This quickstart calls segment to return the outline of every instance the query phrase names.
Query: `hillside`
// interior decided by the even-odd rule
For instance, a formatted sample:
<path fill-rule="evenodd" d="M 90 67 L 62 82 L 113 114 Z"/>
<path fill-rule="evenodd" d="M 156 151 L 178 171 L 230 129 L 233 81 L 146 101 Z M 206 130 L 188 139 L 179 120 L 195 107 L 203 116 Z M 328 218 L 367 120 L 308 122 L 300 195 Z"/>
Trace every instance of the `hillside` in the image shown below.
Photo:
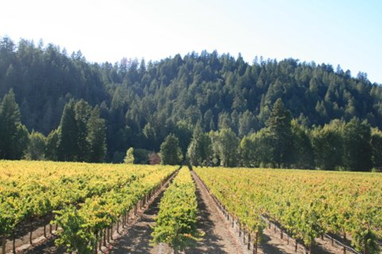
<path fill-rule="evenodd" d="M 133 147 L 158 151 L 160 145 L 169 133 L 181 131 L 183 126 L 196 126 L 199 121 L 203 131 L 217 130 L 230 127 L 240 138 L 264 127 L 272 111 L 272 106 L 280 97 L 291 114 L 291 116 L 307 127 L 328 123 L 334 119 L 341 119 L 348 123 L 354 116 L 362 120 L 366 119 L 372 127 L 382 128 L 382 88 L 377 84 L 372 84 L 365 73 L 360 73 L 354 78 L 349 71 L 344 71 L 338 66 L 335 71 L 331 65 L 301 62 L 295 59 L 288 59 L 281 61 L 257 59 L 251 64 L 245 62 L 241 56 L 236 57 L 215 52 L 190 53 L 184 56 L 177 55 L 154 63 L 123 58 L 119 63 L 91 63 L 79 52 L 70 54 L 56 46 L 22 40 L 16 45 L 10 38 L 0 38 L 0 99 L 12 88 L 17 102 L 20 106 L 21 120 L 30 131 L 35 130 L 47 135 L 59 126 L 64 106 L 73 98 L 77 100 L 83 99 L 93 106 L 99 105 L 102 118 L 106 119 L 107 135 L 107 161 L 122 157 L 128 147 Z"/>

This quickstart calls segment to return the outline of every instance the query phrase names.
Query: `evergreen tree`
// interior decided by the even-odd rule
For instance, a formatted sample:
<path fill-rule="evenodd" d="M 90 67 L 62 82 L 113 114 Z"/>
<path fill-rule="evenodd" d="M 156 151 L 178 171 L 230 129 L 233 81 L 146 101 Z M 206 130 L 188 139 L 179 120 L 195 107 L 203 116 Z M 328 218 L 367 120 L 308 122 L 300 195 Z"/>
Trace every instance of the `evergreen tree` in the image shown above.
<path fill-rule="evenodd" d="M 149 156 L 151 152 L 148 150 L 137 148 L 139 149 L 134 149 L 134 163 L 137 164 L 149 164 Z"/>
<path fill-rule="evenodd" d="M 353 118 L 349 123 L 347 123 L 344 129 L 344 165 L 346 169 L 353 171 L 370 171 L 372 167 L 372 157 L 371 134 L 371 130 L 369 125 L 366 121 L 360 122 L 357 118 Z"/>
<path fill-rule="evenodd" d="M 372 131 L 371 139 L 372 151 L 372 157 L 373 167 L 379 170 L 381 170 L 382 168 L 382 132 L 379 130 L 374 128 Z"/>
<path fill-rule="evenodd" d="M 171 134 L 166 137 L 164 141 L 161 145 L 160 148 L 160 152 L 162 160 L 162 164 L 167 165 L 178 165 L 181 161 L 182 152 L 179 146 L 179 141 L 177 137 L 173 134 Z"/>
<path fill-rule="evenodd" d="M 88 137 L 88 127 L 89 127 L 88 123 L 90 116 L 91 108 L 89 104 L 83 100 L 79 100 L 81 101 L 76 102 L 74 106 L 75 121 L 77 126 L 76 140 L 77 144 L 76 149 L 77 147 L 76 153 L 75 160 L 84 162 L 85 161 L 89 161 L 90 149 L 89 139 L 94 137 L 94 133 L 92 133 L 91 137 Z M 92 125 L 96 122 L 96 118 L 97 116 L 95 111 Z M 96 126 L 94 126 L 94 131 L 96 131 Z M 98 161 L 100 160 L 95 160 Z"/>
<path fill-rule="evenodd" d="M 77 157 L 78 147 L 78 129 L 76 121 L 74 107 L 75 103 L 73 99 L 65 105 L 60 125 L 60 135 L 58 145 L 58 159 L 62 161 L 75 161 Z"/>
<path fill-rule="evenodd" d="M 154 149 L 157 139 L 157 134 L 154 128 L 149 121 L 144 127 L 142 131 L 149 149 Z"/>
<path fill-rule="evenodd" d="M 252 132 L 256 129 L 256 121 L 255 117 L 251 111 L 247 110 L 240 116 L 239 121 L 239 126 L 238 133 L 240 137 L 245 137 L 243 136 L 247 135 Z"/>
<path fill-rule="evenodd" d="M 0 159 L 21 159 L 28 145 L 28 132 L 25 126 L 21 124 L 21 119 L 19 107 L 15 99 L 15 95 L 12 89 L 5 95 L 1 103 L 0 108 Z"/>
<path fill-rule="evenodd" d="M 280 168 L 283 165 L 287 167 L 291 164 L 291 153 L 293 144 L 291 128 L 291 122 L 290 113 L 286 108 L 285 110 L 284 104 L 280 98 L 273 105 L 272 113 L 266 124 L 270 134 L 273 147 L 273 153 L 272 155 L 274 163 Z"/>
<path fill-rule="evenodd" d="M 175 131 L 175 135 L 178 137 L 179 141 L 179 145 L 181 149 L 184 158 L 185 158 L 187 153 L 187 149 L 191 141 L 192 135 L 192 127 L 184 121 L 179 121 L 176 126 Z"/>
<path fill-rule="evenodd" d="M 12 154 L 14 155 L 14 159 L 20 159 L 24 158 L 29 142 L 29 134 L 28 130 L 25 125 L 19 124 L 17 127 L 17 131 L 16 136 L 14 140 L 15 140 L 12 146 Z"/>
<path fill-rule="evenodd" d="M 60 132 L 60 128 L 57 128 L 59 129 L 54 130 L 47 136 L 46 141 L 45 154 L 45 158 L 48 160 L 56 161 L 59 160 L 59 144 L 61 135 Z"/>
<path fill-rule="evenodd" d="M 87 142 L 89 146 L 89 154 L 88 158 L 90 162 L 101 162 L 104 160 L 106 153 L 106 133 L 105 120 L 100 117 L 100 110 L 97 105 L 91 112 L 90 117 L 87 123 Z"/>

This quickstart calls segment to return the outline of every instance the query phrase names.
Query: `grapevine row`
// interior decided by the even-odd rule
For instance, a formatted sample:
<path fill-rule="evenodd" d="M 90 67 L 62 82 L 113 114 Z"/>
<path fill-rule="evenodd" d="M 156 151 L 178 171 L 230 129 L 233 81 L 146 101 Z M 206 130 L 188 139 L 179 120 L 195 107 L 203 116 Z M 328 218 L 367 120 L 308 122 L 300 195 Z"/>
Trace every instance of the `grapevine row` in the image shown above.
<path fill-rule="evenodd" d="M 91 199 L 102 196 L 116 189 L 122 188 L 126 188 L 142 178 L 158 171 L 158 167 L 99 164 L 75 163 L 39 162 L 13 161 L 0 161 L 0 232 L 3 244 L 2 248 L 5 252 L 5 241 L 7 237 L 13 235 L 16 228 L 32 222 L 34 218 L 42 218 L 48 216 L 52 218 L 52 211 L 58 211 L 70 204 L 73 206 L 78 206 L 83 203 L 89 203 Z M 30 242 L 32 242 L 32 233 L 30 233 Z M 15 252 L 14 240 L 13 242 L 13 248 Z M 176 170 L 173 166 L 172 171 Z"/>
<path fill-rule="evenodd" d="M 112 236 L 111 228 L 113 228 L 113 224 L 121 222 L 125 226 L 129 217 L 126 216 L 133 208 L 135 213 L 141 202 L 145 203 L 153 193 L 158 186 L 174 172 L 174 167 L 164 167 L 134 182 L 130 185 L 114 189 L 99 196 L 95 196 L 86 200 L 84 204 L 81 205 L 79 209 L 73 206 L 69 206 L 59 212 L 55 222 L 63 229 L 59 234 L 59 238 L 55 241 L 59 245 L 66 246 L 68 251 L 77 251 L 80 253 L 93 253 L 97 251 L 97 243 L 102 246 L 101 237 L 104 236 L 104 241 L 106 235 Z"/>
<path fill-rule="evenodd" d="M 165 243 L 174 249 L 174 253 L 178 253 L 179 250 L 183 251 L 186 247 L 191 246 L 196 242 L 201 235 L 198 231 L 196 226 L 197 218 L 197 200 L 195 192 L 196 188 L 190 172 L 187 168 L 182 168 L 170 186 L 165 192 L 161 200 L 159 207 L 160 208 L 152 235 L 154 243 Z"/>
<path fill-rule="evenodd" d="M 316 239 L 326 233 L 351 237 L 351 242 L 355 249 L 364 253 L 379 253 L 378 241 L 382 238 L 382 188 L 382 175 L 374 174 L 301 171 L 293 170 L 253 169 L 203 168 L 196 168 L 196 172 L 208 187 L 213 194 L 238 221 L 250 232 L 260 232 L 264 226 L 262 216 L 282 226 L 292 236 L 303 241 L 305 245 L 311 247 Z"/>

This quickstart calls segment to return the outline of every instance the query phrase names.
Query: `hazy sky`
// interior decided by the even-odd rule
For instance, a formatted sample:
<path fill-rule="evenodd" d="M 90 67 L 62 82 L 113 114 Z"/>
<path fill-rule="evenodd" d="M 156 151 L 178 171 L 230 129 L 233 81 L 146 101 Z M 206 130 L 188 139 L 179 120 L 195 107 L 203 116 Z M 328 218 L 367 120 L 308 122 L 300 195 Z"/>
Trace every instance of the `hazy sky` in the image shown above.
<path fill-rule="evenodd" d="M 38 42 L 41 38 L 45 44 L 50 43 L 66 48 L 68 52 L 81 50 L 86 59 L 92 62 L 117 62 L 123 57 L 150 60 L 158 60 L 179 53 L 183 55 L 193 51 L 200 52 L 204 49 L 211 52 L 216 49 L 220 54 L 229 53 L 236 57 L 240 51 L 246 61 L 251 63 L 255 56 L 280 60 L 291 57 L 302 61 L 332 64 L 335 69 L 339 63 L 344 70 L 350 69 L 354 77 L 359 71 L 366 72 L 371 82 L 382 83 L 382 1 L 377 0 L 191 0 L 74 0 L 0 0 L 0 36 L 8 36 L 16 42 L 22 38 Z"/>

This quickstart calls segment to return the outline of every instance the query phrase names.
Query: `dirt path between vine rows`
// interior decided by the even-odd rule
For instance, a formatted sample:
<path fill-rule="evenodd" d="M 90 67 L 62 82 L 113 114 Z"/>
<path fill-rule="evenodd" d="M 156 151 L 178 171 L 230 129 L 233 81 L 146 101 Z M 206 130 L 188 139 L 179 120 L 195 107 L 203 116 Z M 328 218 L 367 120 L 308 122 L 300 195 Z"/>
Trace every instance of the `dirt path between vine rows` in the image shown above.
<path fill-rule="evenodd" d="M 238 236 L 237 228 L 232 228 L 230 223 L 220 211 L 212 197 L 193 170 L 192 172 L 196 185 L 196 192 L 198 204 L 198 220 L 197 225 L 198 229 L 204 232 L 204 235 L 195 247 L 187 249 L 185 253 L 190 254 L 198 254 L 202 253 L 215 254 L 253 254 L 253 249 L 247 250 L 247 245 L 242 243 L 242 238 Z M 150 241 L 152 239 L 151 235 L 155 221 L 155 217 L 158 213 L 160 200 L 163 195 L 163 191 L 146 207 L 140 211 L 138 216 L 131 223 L 128 228 L 124 230 L 123 235 L 116 236 L 117 239 L 109 246 L 108 250 L 104 249 L 103 253 L 124 254 L 149 254 L 168 254 L 172 253 L 171 249 L 167 246 L 163 244 L 154 246 Z M 293 243 L 287 244 L 286 239 L 280 240 L 280 233 L 275 231 L 267 227 L 264 232 L 257 254 L 287 254 L 304 253 L 300 248 L 298 252 L 295 252 Z M 54 245 L 52 240 L 36 246 L 28 251 L 24 252 L 29 254 L 38 253 L 52 254 L 65 253 L 61 248 L 57 249 Z M 322 243 L 314 247 L 313 253 L 328 254 L 332 253 L 339 254 L 343 253 L 340 248 L 335 248 L 330 245 L 328 241 L 322 241 Z"/>
<path fill-rule="evenodd" d="M 195 247 L 187 248 L 185 253 L 190 254 L 198 254 L 202 253 L 215 254 L 252 254 L 254 249 L 247 250 L 247 245 L 242 243 L 242 239 L 238 235 L 237 231 L 231 227 L 231 224 L 219 210 L 213 199 L 194 172 L 192 172 L 196 185 L 196 192 L 198 203 L 198 220 L 197 225 L 198 229 L 204 232 L 204 235 Z M 152 228 L 155 224 L 155 217 L 159 211 L 159 203 L 163 193 L 162 192 L 153 202 L 150 206 L 143 214 L 139 221 L 130 228 L 127 233 L 114 243 L 111 253 L 116 254 L 141 254 L 145 253 L 156 254 L 168 254 L 172 253 L 171 249 L 166 245 L 162 244 L 155 246 L 149 242 L 152 239 L 151 234 L 153 230 Z M 266 228 L 257 254 L 296 254 L 293 243 L 288 245 L 285 240 L 279 239 L 279 233 L 275 233 L 273 229 Z M 328 254 L 333 253 L 338 254 L 342 254 L 341 250 L 337 248 L 322 248 L 321 244 L 320 246 L 314 246 L 313 253 Z M 297 253 L 304 253 L 300 247 Z"/>
<path fill-rule="evenodd" d="M 208 200 L 208 194 L 197 184 L 198 216 L 198 220 L 197 225 L 198 229 L 205 233 L 205 234 L 195 247 L 186 249 L 186 254 L 197 254 L 201 253 L 218 254 L 241 254 L 245 252 L 239 250 L 242 249 L 240 245 L 231 234 L 223 221 L 218 214 L 215 206 L 211 205 L 212 200 Z M 159 211 L 159 207 L 158 207 L 162 193 L 150 206 L 144 213 L 139 221 L 127 231 L 126 235 L 122 237 L 115 243 L 111 253 L 116 254 L 124 254 L 128 253 L 135 254 L 141 253 L 160 254 L 168 254 L 172 253 L 171 249 L 166 245 L 162 244 L 154 246 L 150 243 L 151 235 L 155 221 L 155 217 Z"/>
<path fill-rule="evenodd" d="M 239 237 L 238 230 L 237 228 L 232 228 L 230 223 L 219 209 L 212 197 L 195 173 L 196 172 L 191 172 L 197 185 L 198 190 L 202 195 L 204 201 L 207 206 L 213 221 L 220 227 L 214 229 L 214 230 L 219 229 L 215 234 L 228 231 L 229 233 L 224 233 L 226 238 L 228 234 L 229 239 L 234 239 L 235 245 L 236 250 L 232 250 L 228 253 L 237 253 L 252 254 L 253 252 L 252 245 L 250 250 L 246 249 L 247 244 L 243 244 L 242 237 Z M 288 244 L 286 238 L 280 240 L 280 231 L 275 231 L 272 227 L 270 230 L 267 226 L 263 232 L 257 253 L 260 254 L 295 254 L 297 253 L 306 254 L 300 246 L 297 252 L 295 252 L 295 247 L 292 241 Z M 316 239 L 317 243 L 313 246 L 312 253 L 327 254 L 344 254 L 340 247 L 332 246 L 329 240 Z M 206 251 L 202 250 L 194 253 L 226 253 L 228 252 L 210 252 L 207 247 Z M 208 242 L 208 235 L 206 239 Z"/>

